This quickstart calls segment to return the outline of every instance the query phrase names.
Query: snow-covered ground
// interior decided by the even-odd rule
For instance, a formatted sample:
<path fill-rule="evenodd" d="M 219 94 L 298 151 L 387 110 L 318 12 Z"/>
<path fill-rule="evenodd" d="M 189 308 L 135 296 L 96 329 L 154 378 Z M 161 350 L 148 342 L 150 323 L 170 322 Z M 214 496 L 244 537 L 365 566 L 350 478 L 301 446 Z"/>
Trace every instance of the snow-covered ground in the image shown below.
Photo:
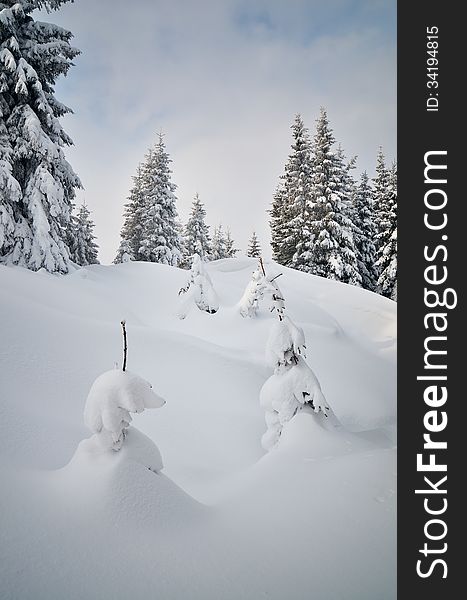
<path fill-rule="evenodd" d="M 302 411 L 288 423 L 276 448 L 265 454 L 260 441 L 266 427 L 258 391 L 272 372 L 265 358 L 265 345 L 274 319 L 264 303 L 256 319 L 241 318 L 237 305 L 256 265 L 253 259 L 227 259 L 207 266 L 221 305 L 216 315 L 193 309 L 183 321 L 177 318 L 178 291 L 186 282 L 187 272 L 157 264 L 139 263 L 84 268 L 64 277 L 0 266 L 0 517 L 0 597 L 4 600 L 128 600 L 258 600 L 382 600 L 395 598 L 395 436 L 396 304 L 373 293 L 268 264 L 268 271 L 284 272 L 279 281 L 290 317 L 305 331 L 309 363 L 343 428 L 329 431 L 320 426 L 321 416 Z M 168 402 L 163 407 L 136 415 L 120 452 L 95 453 L 80 441 L 91 436 L 82 419 L 85 401 L 94 379 L 121 361 L 121 321 L 124 317 L 128 332 L 128 369 L 152 383 L 156 392 Z"/>

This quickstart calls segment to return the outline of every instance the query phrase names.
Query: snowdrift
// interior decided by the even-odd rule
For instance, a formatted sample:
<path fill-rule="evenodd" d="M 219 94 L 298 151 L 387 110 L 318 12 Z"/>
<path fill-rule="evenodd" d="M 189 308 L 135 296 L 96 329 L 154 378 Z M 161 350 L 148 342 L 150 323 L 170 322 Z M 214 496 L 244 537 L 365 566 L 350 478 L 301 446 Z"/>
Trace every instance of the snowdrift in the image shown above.
<path fill-rule="evenodd" d="M 395 598 L 395 398 L 396 338 L 395 303 L 371 293 L 266 263 L 267 271 L 282 272 L 281 283 L 289 315 L 305 331 L 308 359 L 337 418 L 336 424 L 305 410 L 291 420 L 277 447 L 266 455 L 260 445 L 265 426 L 258 393 L 272 371 L 263 352 L 274 320 L 264 305 L 255 318 L 242 319 L 237 306 L 256 266 L 254 259 L 228 259 L 208 264 L 207 269 L 219 299 L 219 311 L 213 314 L 192 310 L 182 322 L 177 316 L 177 292 L 186 281 L 187 271 L 148 263 L 87 267 L 65 277 L 0 266 L 1 373 L 0 460 L 2 525 L 0 531 L 0 575 L 2 599 L 145 599 L 297 599 L 385 600 Z M 120 320 L 128 324 L 129 368 L 154 385 L 154 391 L 168 402 L 160 409 L 135 416 L 120 451 L 104 451 L 90 440 L 82 418 L 86 397 L 94 379 L 121 361 Z"/>

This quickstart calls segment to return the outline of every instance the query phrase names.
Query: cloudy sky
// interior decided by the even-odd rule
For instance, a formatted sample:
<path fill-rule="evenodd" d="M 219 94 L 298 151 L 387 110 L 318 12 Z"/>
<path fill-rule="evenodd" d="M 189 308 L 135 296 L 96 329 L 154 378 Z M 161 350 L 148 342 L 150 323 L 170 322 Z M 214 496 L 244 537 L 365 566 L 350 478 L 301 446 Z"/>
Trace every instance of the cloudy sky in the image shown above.
<path fill-rule="evenodd" d="M 138 164 L 161 129 L 165 134 L 177 190 L 179 213 L 185 222 L 196 191 L 206 206 L 208 224 L 229 226 L 238 246 L 244 249 L 252 230 L 256 230 L 265 249 L 269 246 L 268 207 L 291 146 L 291 122 L 298 111 L 312 131 L 321 105 L 326 107 L 336 136 L 348 156 L 358 155 L 358 169 L 373 172 L 377 149 L 380 144 L 391 161 L 396 153 L 396 0 L 112 0 L 76 0 L 57 12 L 40 18 L 61 24 L 75 33 L 74 43 L 82 52 L 69 74 L 56 88 L 59 99 L 73 108 L 75 114 L 65 118 L 64 126 L 76 144 L 66 155 L 82 180 L 85 190 L 79 194 L 93 211 L 102 262 L 111 262 L 118 246 L 123 206 Z"/>

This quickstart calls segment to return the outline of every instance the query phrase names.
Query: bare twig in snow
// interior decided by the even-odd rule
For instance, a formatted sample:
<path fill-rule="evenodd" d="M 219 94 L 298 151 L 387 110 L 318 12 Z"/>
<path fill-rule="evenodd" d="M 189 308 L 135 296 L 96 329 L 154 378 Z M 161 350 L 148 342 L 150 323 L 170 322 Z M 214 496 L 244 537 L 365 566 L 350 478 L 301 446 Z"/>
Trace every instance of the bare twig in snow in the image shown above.
<path fill-rule="evenodd" d="M 122 320 L 121 323 L 123 335 L 123 365 L 122 370 L 124 371 L 126 370 L 127 358 L 127 349 L 128 351 L 127 345 L 127 341 L 126 324 L 125 320 Z"/>

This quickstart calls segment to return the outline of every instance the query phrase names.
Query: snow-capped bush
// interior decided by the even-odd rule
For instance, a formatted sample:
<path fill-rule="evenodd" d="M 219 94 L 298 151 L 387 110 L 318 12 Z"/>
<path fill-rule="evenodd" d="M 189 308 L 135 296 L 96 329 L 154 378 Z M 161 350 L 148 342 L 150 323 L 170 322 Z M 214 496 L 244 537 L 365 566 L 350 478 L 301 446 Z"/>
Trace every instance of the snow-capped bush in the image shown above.
<path fill-rule="evenodd" d="M 244 317 L 252 317 L 256 316 L 259 306 L 259 301 L 263 298 L 265 290 L 265 278 L 259 267 L 253 272 L 251 281 L 248 284 L 238 306 L 240 314 Z"/>
<path fill-rule="evenodd" d="M 201 310 L 212 314 L 218 311 L 219 307 L 219 302 L 211 280 L 205 269 L 204 264 L 198 254 L 193 255 L 193 261 L 188 282 L 186 286 L 180 290 L 181 301 L 178 310 L 178 315 L 180 319 L 184 319 L 193 305 L 196 305 Z"/>
<path fill-rule="evenodd" d="M 279 315 L 283 314 L 285 306 L 282 294 L 275 280 L 281 275 L 271 276 L 266 274 L 261 258 L 257 269 L 253 272 L 251 281 L 249 282 L 241 299 L 238 305 L 240 314 L 244 317 L 252 317 L 256 316 L 261 301 L 265 298 L 269 298 L 270 302 L 270 312 L 274 311 Z"/>
<path fill-rule="evenodd" d="M 94 434 L 99 443 L 106 448 L 117 451 L 122 447 L 126 432 L 132 420 L 131 413 L 141 413 L 147 408 L 159 408 L 166 404 L 164 400 L 153 391 L 151 384 L 137 375 L 117 369 L 103 373 L 95 380 L 91 388 L 86 401 L 84 413 L 84 423 Z"/>
<path fill-rule="evenodd" d="M 267 430 L 262 439 L 262 445 L 264 449 L 269 450 L 275 446 L 279 440 L 284 425 L 293 418 L 296 413 L 305 407 L 309 407 L 316 413 L 322 411 L 325 416 L 330 409 L 322 392 L 320 384 L 314 373 L 305 360 L 306 354 L 305 336 L 303 330 L 294 324 L 290 318 L 284 314 L 285 306 L 283 297 L 276 284 L 277 292 L 273 294 L 273 308 L 278 317 L 271 330 L 266 349 L 267 360 L 274 368 L 274 373 L 264 384 L 260 392 L 260 405 L 265 411 Z"/>

